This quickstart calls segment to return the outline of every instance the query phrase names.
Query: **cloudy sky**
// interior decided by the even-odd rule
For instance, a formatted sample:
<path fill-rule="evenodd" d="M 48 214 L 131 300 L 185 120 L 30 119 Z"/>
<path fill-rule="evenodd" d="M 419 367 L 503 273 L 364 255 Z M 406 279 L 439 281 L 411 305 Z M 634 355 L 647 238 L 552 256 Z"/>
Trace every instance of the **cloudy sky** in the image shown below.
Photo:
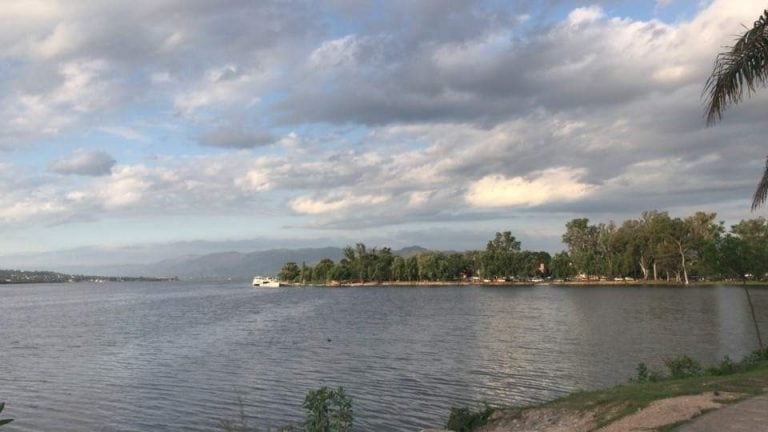
<path fill-rule="evenodd" d="M 620 221 L 650 208 L 682 215 L 697 209 L 717 211 L 728 224 L 750 216 L 749 202 L 767 155 L 768 91 L 728 111 L 723 123 L 705 128 L 701 90 L 717 53 L 758 17 L 767 4 L 758 0 L 557 1 L 442 0 L 330 1 L 163 0 L 101 1 L 3 0 L 0 19 L 0 255 L 64 250 L 86 246 L 119 247 L 201 240 L 219 242 L 258 239 L 261 246 L 343 245 L 352 241 L 458 249 L 481 247 L 496 230 L 512 230 L 528 247 L 557 250 L 565 222 L 575 217 Z"/>

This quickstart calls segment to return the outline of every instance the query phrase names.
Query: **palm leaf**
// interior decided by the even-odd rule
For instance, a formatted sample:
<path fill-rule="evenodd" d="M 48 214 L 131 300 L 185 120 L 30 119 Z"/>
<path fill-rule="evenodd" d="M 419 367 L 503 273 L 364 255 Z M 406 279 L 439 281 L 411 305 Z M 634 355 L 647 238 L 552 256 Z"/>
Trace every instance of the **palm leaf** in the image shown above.
<path fill-rule="evenodd" d="M 751 209 L 754 211 L 765 203 L 768 198 L 768 157 L 766 160 L 766 167 L 762 177 L 755 192 L 753 197 L 753 201 Z"/>
<path fill-rule="evenodd" d="M 758 86 L 765 87 L 768 80 L 768 9 L 763 14 L 745 34 L 738 38 L 730 51 L 721 53 L 716 58 L 712 74 L 707 80 L 703 93 L 707 95 L 706 110 L 707 124 L 711 125 L 720 120 L 728 105 L 740 103 L 745 94 L 750 95 L 755 91 Z"/>

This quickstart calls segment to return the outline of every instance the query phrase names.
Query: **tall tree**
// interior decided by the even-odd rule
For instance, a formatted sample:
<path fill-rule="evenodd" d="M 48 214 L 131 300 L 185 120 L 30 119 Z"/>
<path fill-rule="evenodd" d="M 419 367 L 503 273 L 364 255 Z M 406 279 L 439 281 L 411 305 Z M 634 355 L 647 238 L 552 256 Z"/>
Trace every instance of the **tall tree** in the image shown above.
<path fill-rule="evenodd" d="M 494 239 L 488 242 L 486 248 L 482 255 L 483 271 L 483 276 L 490 279 L 502 276 L 508 276 L 514 273 L 514 268 L 515 254 L 520 251 L 521 243 L 509 231 L 497 232 Z"/>
<path fill-rule="evenodd" d="M 294 262 L 287 262 L 282 268 L 278 275 L 279 279 L 284 281 L 293 282 L 299 277 L 300 273 L 300 269 L 298 265 Z"/>
<path fill-rule="evenodd" d="M 596 258 L 598 238 L 599 231 L 597 227 L 589 225 L 589 220 L 584 218 L 570 220 L 566 225 L 566 231 L 562 238 L 563 242 L 567 245 L 570 258 L 577 270 L 585 275 L 587 280 L 597 272 Z"/>
<path fill-rule="evenodd" d="M 324 258 L 319 262 L 315 265 L 313 275 L 314 280 L 320 283 L 327 283 L 331 277 L 331 273 L 334 267 L 334 263 L 332 259 Z"/>
<path fill-rule="evenodd" d="M 768 82 L 768 9 L 763 13 L 745 33 L 737 39 L 734 45 L 727 51 L 717 55 L 712 73 L 705 85 L 704 91 L 707 101 L 707 124 L 711 125 L 722 119 L 723 114 L 729 105 L 737 104 L 742 101 L 745 95 L 750 96 L 759 87 L 765 87 Z M 767 157 L 765 170 L 753 196 L 752 207 L 753 211 L 764 204 L 768 198 L 768 159 Z"/>
<path fill-rule="evenodd" d="M 554 278 L 567 280 L 569 278 L 575 275 L 575 270 L 567 252 L 563 251 L 553 255 L 550 265 L 550 270 Z"/>

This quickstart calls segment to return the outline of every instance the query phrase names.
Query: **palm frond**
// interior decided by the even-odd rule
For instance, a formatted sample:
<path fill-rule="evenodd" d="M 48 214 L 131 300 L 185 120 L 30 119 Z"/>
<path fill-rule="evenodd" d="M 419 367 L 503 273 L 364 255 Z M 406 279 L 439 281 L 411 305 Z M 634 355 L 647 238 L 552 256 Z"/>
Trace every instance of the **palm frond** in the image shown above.
<path fill-rule="evenodd" d="M 766 158 L 766 165 L 764 173 L 758 185 L 753 197 L 753 202 L 751 208 L 752 211 L 754 211 L 764 204 L 768 198 L 768 158 Z"/>
<path fill-rule="evenodd" d="M 729 105 L 736 104 L 742 100 L 745 94 L 750 95 L 755 91 L 758 86 L 764 87 L 768 81 L 768 9 L 763 14 L 745 34 L 738 38 L 730 51 L 721 53 L 716 58 L 712 74 L 707 81 L 703 92 L 706 96 L 707 102 L 706 116 L 708 125 L 712 125 L 722 118 L 723 113 Z"/>

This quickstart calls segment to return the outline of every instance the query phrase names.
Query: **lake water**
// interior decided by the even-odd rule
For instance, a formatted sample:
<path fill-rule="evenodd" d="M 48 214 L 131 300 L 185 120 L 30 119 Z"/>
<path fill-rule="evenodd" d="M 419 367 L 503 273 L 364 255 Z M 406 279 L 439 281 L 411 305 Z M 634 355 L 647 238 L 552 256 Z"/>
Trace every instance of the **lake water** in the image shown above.
<path fill-rule="evenodd" d="M 410 430 L 444 424 L 451 406 L 480 403 L 523 404 L 548 400 L 579 389 L 590 389 L 627 381 L 639 361 L 659 366 L 664 357 L 685 353 L 709 363 L 728 355 L 737 359 L 757 347 L 744 293 L 740 288 L 486 287 L 397 288 L 300 288 L 254 289 L 245 284 L 174 283 L 83 284 L 0 286 L 0 400 L 9 403 L 3 416 L 17 419 L 3 431 L 217 431 L 220 419 L 235 419 L 240 397 L 252 426 L 274 426 L 301 419 L 303 396 L 313 387 L 342 385 L 353 398 L 356 430 Z M 751 289 L 764 334 L 768 335 L 768 289 Z"/>

